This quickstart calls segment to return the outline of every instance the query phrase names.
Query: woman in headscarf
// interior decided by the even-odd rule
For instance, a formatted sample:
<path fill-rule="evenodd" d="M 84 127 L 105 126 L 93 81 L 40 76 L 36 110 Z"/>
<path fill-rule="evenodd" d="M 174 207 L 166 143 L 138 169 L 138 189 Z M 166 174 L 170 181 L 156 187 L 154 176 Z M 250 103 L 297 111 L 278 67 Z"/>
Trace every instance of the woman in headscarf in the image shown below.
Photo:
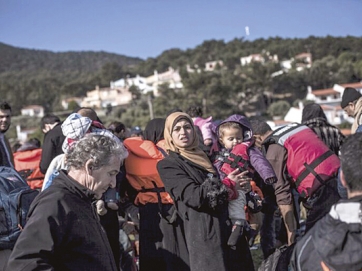
<path fill-rule="evenodd" d="M 166 266 L 165 262 L 167 259 L 163 253 L 163 238 L 168 237 L 167 229 L 171 227 L 163 227 L 162 232 L 160 227 L 161 217 L 159 215 L 171 208 L 173 201 L 166 191 L 156 168 L 157 163 L 165 157 L 166 153 L 163 149 L 163 132 L 165 123 L 165 119 L 157 118 L 149 121 L 144 131 L 144 138 L 140 137 L 130 137 L 124 140 L 124 144 L 129 151 L 129 155 L 125 161 L 126 178 L 128 182 L 137 193 L 133 202 L 138 207 L 139 213 L 139 263 L 141 271 L 154 270 L 162 271 L 166 270 Z"/>
<path fill-rule="evenodd" d="M 234 251 L 228 248 L 227 239 L 231 232 L 231 224 L 228 217 L 227 204 L 227 190 L 216 177 L 216 172 L 208 157 L 199 147 L 199 140 L 192 119 L 186 113 L 176 112 L 169 115 L 166 120 L 164 133 L 165 141 L 165 147 L 169 156 L 157 163 L 157 168 L 166 189 L 174 201 L 177 212 L 177 218 L 172 224 L 175 235 L 174 240 L 165 240 L 165 242 L 174 242 L 174 249 L 168 251 L 170 259 L 168 270 L 220 271 L 225 270 L 254 270 L 249 248 L 244 237 L 242 238 Z M 236 170 L 227 177 L 239 184 L 247 172 L 240 172 Z"/>
<path fill-rule="evenodd" d="M 302 123 L 312 129 L 333 152 L 337 155 L 339 155 L 339 151 L 343 141 L 345 137 L 338 128 L 334 126 L 329 123 L 323 110 L 320 105 L 315 103 L 311 103 L 306 105 L 303 109 L 302 114 Z"/>

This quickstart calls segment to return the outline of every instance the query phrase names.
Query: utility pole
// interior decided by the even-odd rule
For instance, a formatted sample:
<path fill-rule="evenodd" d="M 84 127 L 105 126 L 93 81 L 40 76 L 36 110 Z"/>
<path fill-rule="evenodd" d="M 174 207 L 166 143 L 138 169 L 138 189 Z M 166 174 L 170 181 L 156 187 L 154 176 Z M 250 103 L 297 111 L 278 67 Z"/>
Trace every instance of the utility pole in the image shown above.
<path fill-rule="evenodd" d="M 150 116 L 151 121 L 154 117 L 153 108 L 151 97 L 152 96 L 148 95 L 147 100 L 149 108 Z"/>
<path fill-rule="evenodd" d="M 203 114 L 206 115 L 207 113 L 207 98 L 204 97 L 202 100 Z"/>

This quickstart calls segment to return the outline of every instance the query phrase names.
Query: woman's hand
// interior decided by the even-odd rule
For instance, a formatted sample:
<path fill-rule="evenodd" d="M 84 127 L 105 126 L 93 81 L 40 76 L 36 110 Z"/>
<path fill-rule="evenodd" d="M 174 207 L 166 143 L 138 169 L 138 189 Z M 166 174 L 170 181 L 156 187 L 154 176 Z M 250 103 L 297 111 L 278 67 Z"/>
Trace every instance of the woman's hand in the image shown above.
<path fill-rule="evenodd" d="M 227 177 L 231 180 L 235 182 L 237 191 L 238 190 L 244 190 L 242 191 L 247 192 L 251 191 L 251 187 L 250 182 L 251 180 L 252 179 L 247 176 L 246 175 L 250 172 L 246 171 L 240 172 L 239 169 L 236 169 L 230 173 L 229 174 Z"/>

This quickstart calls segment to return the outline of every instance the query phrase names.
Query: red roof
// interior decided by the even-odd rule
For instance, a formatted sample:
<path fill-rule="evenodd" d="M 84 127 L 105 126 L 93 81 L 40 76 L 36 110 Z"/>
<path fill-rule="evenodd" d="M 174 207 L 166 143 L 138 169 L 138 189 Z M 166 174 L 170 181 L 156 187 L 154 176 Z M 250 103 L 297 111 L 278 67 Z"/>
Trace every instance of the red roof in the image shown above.
<path fill-rule="evenodd" d="M 329 89 L 324 89 L 312 90 L 312 94 L 316 95 L 314 96 L 332 95 L 336 94 L 340 94 L 341 93 L 337 91 L 332 88 L 327 88 Z M 356 83 L 352 83 L 340 84 L 340 86 L 345 87 L 343 88 L 350 87 L 358 89 L 361 89 L 362 87 L 362 82 L 358 82 Z"/>
<path fill-rule="evenodd" d="M 354 83 L 340 84 L 340 85 L 344 87 L 360 88 L 362 88 L 362 83 L 360 82 L 356 82 L 358 83 Z"/>
<path fill-rule="evenodd" d="M 309 53 L 303 52 L 305 53 L 301 53 L 295 56 L 295 58 L 302 58 L 311 57 L 311 53 Z"/>
<path fill-rule="evenodd" d="M 325 89 L 313 90 L 312 93 L 313 94 L 316 96 L 330 95 L 339 94 L 340 94 L 340 93 L 332 88 L 328 88 L 330 89 Z"/>
<path fill-rule="evenodd" d="M 351 133 L 351 129 L 340 129 L 340 130 L 342 133 L 343 134 L 346 136 L 349 136 Z"/>
<path fill-rule="evenodd" d="M 25 109 L 25 110 L 28 109 L 41 109 L 44 107 L 40 105 L 29 105 L 24 107 L 23 106 L 22 110 Z"/>
<path fill-rule="evenodd" d="M 336 106 L 321 104 L 323 105 L 320 105 L 321 107 L 324 111 L 328 111 L 332 110 L 332 111 L 336 110 L 340 110 L 342 109 L 340 105 L 336 105 Z"/>

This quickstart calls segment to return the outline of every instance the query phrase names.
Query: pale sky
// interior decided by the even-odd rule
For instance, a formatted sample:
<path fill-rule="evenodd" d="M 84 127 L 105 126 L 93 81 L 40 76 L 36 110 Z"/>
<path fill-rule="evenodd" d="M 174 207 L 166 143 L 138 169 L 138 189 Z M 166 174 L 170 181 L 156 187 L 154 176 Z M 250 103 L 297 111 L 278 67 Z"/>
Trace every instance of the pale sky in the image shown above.
<path fill-rule="evenodd" d="M 278 36 L 284 38 L 305 38 L 311 35 L 322 37 L 329 35 L 337 37 L 353 36 L 362 37 L 362 0 L 194 0 L 54 0 L 0 0 L 0 42 L 17 47 L 32 49 L 50 50 L 54 52 L 75 51 L 103 51 L 141 58 L 156 57 L 166 50 L 173 48 L 192 49 L 201 44 L 206 40 L 223 40 L 227 42 L 235 38 L 243 38 L 251 40 Z M 246 35 L 246 26 L 249 30 L 249 35 Z"/>

